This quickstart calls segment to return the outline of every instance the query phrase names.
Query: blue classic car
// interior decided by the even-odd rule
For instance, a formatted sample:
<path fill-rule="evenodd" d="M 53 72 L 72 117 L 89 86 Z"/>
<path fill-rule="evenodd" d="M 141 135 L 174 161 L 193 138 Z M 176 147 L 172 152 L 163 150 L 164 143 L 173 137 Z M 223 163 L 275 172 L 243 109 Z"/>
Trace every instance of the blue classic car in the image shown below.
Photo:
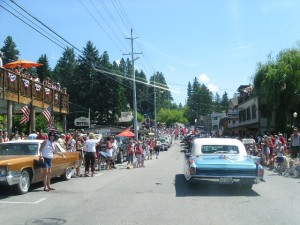
<path fill-rule="evenodd" d="M 264 175 L 264 169 L 259 163 L 258 158 L 248 155 L 242 142 L 236 139 L 222 138 L 197 138 L 192 141 L 192 144 L 190 150 L 185 156 L 184 173 L 186 180 L 190 182 L 196 179 L 199 180 L 211 180 L 219 182 L 221 184 L 237 184 L 241 187 L 247 189 L 251 189 L 253 185 L 260 182 Z"/>

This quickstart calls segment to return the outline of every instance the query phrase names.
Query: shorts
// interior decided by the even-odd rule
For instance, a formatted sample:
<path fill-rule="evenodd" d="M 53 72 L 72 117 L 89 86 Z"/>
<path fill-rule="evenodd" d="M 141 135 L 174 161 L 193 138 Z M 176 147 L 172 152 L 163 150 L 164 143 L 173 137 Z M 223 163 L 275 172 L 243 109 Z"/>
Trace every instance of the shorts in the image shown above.
<path fill-rule="evenodd" d="M 133 155 L 128 155 L 128 162 L 133 162 Z"/>
<path fill-rule="evenodd" d="M 43 168 L 52 168 L 52 158 L 49 158 L 43 157 L 44 160 L 43 164 Z"/>

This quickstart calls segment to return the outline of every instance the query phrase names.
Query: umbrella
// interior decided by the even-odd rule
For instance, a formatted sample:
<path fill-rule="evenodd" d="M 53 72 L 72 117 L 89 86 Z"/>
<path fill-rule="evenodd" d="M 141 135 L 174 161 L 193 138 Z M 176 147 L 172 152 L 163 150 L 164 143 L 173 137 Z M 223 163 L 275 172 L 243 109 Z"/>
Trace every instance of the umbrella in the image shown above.
<path fill-rule="evenodd" d="M 115 136 L 121 136 L 132 137 L 132 138 L 136 135 L 129 130 L 127 129 L 117 135 Z"/>
<path fill-rule="evenodd" d="M 22 68 L 26 68 L 37 67 L 44 65 L 36 62 L 33 62 L 25 60 L 16 60 L 18 61 L 11 62 L 4 65 L 4 68 L 15 68 L 19 66 Z"/>

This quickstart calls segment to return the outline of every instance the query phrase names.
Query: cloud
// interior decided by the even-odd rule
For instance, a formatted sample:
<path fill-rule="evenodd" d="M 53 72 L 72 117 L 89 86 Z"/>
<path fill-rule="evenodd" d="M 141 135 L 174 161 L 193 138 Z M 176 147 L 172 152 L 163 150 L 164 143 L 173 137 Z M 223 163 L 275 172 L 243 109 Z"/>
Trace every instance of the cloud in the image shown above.
<path fill-rule="evenodd" d="M 207 87 L 211 92 L 215 92 L 219 91 L 219 89 L 216 85 L 212 84 L 208 84 Z"/>
<path fill-rule="evenodd" d="M 209 78 L 206 74 L 202 73 L 201 75 L 200 73 L 199 80 L 201 83 L 208 83 L 210 79 Z"/>
<path fill-rule="evenodd" d="M 199 79 L 200 83 L 204 83 L 211 92 L 215 92 L 219 91 L 219 90 L 218 86 L 210 82 L 210 78 L 205 74 L 203 73 L 199 75 Z"/>
<path fill-rule="evenodd" d="M 167 66 L 168 69 L 172 71 L 175 71 L 175 68 L 171 66 Z"/>

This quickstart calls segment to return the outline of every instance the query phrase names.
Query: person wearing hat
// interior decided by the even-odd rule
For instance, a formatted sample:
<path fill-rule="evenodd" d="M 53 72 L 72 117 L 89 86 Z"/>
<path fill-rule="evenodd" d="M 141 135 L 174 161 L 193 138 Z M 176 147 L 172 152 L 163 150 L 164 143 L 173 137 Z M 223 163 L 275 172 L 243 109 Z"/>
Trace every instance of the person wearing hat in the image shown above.
<path fill-rule="evenodd" d="M 54 153 L 55 153 L 64 157 L 65 159 L 65 155 L 62 154 L 64 153 L 58 152 L 56 150 L 56 145 L 54 141 L 56 136 L 54 132 L 52 131 L 51 130 L 48 134 L 48 139 L 44 140 L 41 145 L 39 150 L 40 160 L 42 161 L 44 169 L 44 177 L 43 181 L 44 185 L 44 191 L 46 191 L 55 190 L 55 189 L 51 187 L 50 183 L 51 179 L 51 175 L 52 161 Z"/>
<path fill-rule="evenodd" d="M 60 136 L 57 141 L 61 147 L 65 150 L 67 150 L 65 137 L 67 136 L 63 133 L 61 133 Z"/>
<path fill-rule="evenodd" d="M 298 131 L 298 128 L 295 127 L 293 130 L 293 134 L 291 134 L 291 157 L 292 159 L 297 158 L 297 154 L 299 153 L 300 141 L 300 135 Z"/>

